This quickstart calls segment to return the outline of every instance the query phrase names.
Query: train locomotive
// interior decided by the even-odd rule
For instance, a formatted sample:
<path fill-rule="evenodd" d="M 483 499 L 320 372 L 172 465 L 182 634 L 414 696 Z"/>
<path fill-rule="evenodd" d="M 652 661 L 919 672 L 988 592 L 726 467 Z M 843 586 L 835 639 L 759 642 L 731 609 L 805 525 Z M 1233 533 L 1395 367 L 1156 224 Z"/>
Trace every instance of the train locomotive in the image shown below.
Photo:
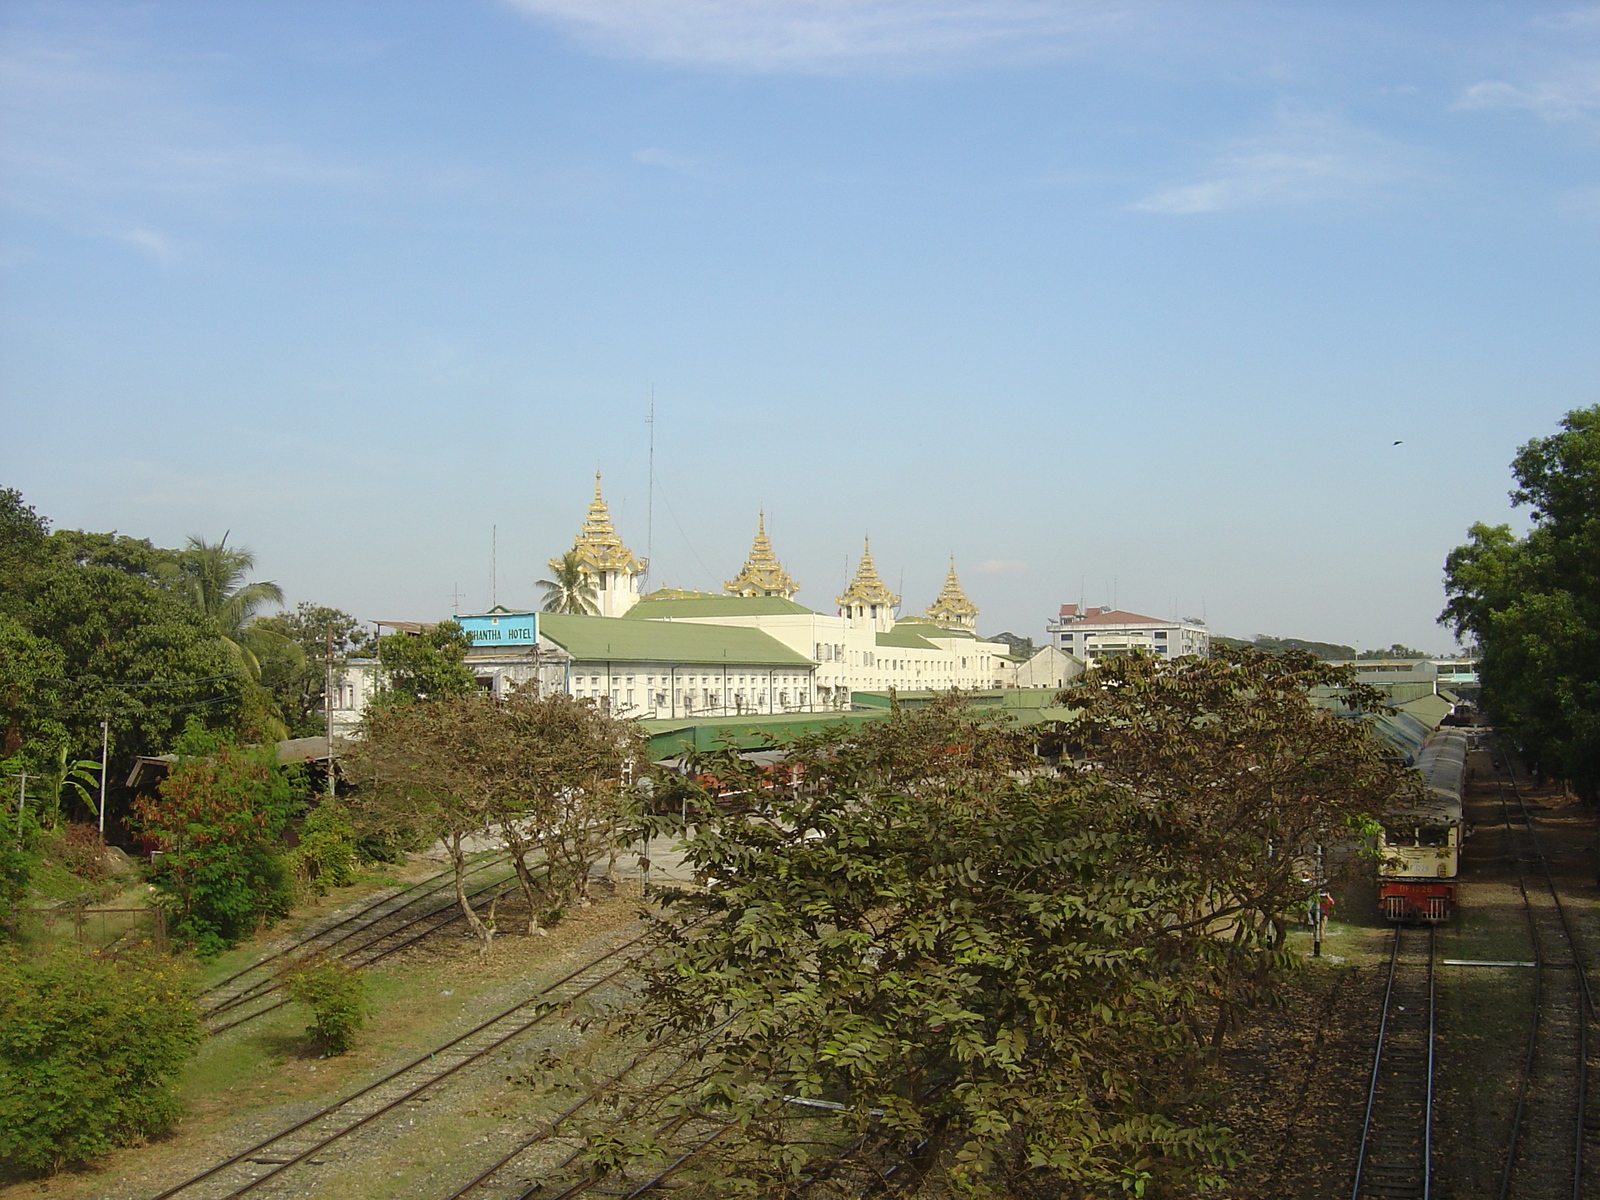
<path fill-rule="evenodd" d="M 1469 733 L 1459 728 L 1442 728 L 1433 734 L 1417 754 L 1415 767 L 1422 776 L 1426 797 L 1411 807 L 1393 815 L 1385 824 L 1378 846 L 1378 904 L 1384 916 L 1391 921 L 1439 923 L 1448 919 L 1455 907 L 1459 856 L 1463 834 L 1462 801 Z"/>

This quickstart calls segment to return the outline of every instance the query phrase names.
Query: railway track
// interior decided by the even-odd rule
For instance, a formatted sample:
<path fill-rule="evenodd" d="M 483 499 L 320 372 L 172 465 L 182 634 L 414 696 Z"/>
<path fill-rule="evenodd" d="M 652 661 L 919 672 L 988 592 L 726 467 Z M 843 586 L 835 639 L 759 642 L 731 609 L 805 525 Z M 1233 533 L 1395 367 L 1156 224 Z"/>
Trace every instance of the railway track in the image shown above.
<path fill-rule="evenodd" d="M 1535 971 L 1528 1037 L 1499 1194 L 1501 1200 L 1582 1200 L 1597 1183 L 1597 1130 L 1588 1127 L 1594 1115 L 1589 1104 L 1591 1024 L 1597 1017 L 1595 999 L 1577 939 L 1546 853 L 1508 757 L 1498 753 L 1505 779 L 1497 779 L 1503 821 L 1526 917 Z"/>
<path fill-rule="evenodd" d="M 559 1014 L 570 1002 L 619 980 L 634 966 L 647 937 L 640 932 L 531 996 L 347 1096 L 153 1196 L 150 1200 L 220 1200 L 255 1193 L 285 1197 L 305 1195 L 305 1179 L 296 1177 L 300 1168 L 321 1165 L 340 1159 L 343 1148 L 337 1144 L 389 1114 L 401 1110 L 433 1088 Z"/>
<path fill-rule="evenodd" d="M 217 1034 L 249 1022 L 288 1003 L 282 992 L 283 979 L 297 958 L 317 952 L 358 967 L 371 965 L 463 919 L 455 897 L 453 871 L 447 871 L 377 901 L 288 944 L 200 992 L 196 998 L 209 1034 Z M 469 878 L 474 881 L 467 894 L 474 908 L 482 908 L 516 876 L 498 870 L 508 859 L 500 854 L 475 865 Z"/>
<path fill-rule="evenodd" d="M 1432 1153 L 1436 1016 L 1434 927 L 1394 926 L 1388 972 L 1351 1195 L 1352 1200 L 1430 1200 L 1432 1193 Z"/>

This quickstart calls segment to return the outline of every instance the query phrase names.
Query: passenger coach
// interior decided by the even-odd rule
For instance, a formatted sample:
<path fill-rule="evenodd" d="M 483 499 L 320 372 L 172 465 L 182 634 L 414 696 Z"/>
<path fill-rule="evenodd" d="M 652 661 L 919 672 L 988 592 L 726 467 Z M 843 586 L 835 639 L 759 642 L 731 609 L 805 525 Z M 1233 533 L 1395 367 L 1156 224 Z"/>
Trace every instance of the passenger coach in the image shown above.
<path fill-rule="evenodd" d="M 1422 776 L 1427 797 L 1413 807 L 1396 814 L 1384 827 L 1379 847 L 1378 900 L 1383 915 L 1394 922 L 1441 922 L 1448 919 L 1455 906 L 1459 855 L 1463 833 L 1462 802 L 1469 734 L 1457 728 L 1440 728 L 1418 752 L 1415 766 Z"/>

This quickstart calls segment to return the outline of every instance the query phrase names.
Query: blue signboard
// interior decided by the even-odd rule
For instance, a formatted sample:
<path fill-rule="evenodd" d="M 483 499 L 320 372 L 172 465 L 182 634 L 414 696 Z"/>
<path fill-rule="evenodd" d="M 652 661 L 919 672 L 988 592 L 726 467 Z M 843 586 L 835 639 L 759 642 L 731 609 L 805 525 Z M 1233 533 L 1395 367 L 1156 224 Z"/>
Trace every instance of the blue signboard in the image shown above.
<path fill-rule="evenodd" d="M 536 644 L 538 639 L 538 618 L 536 612 L 519 613 L 500 609 L 484 614 L 459 616 L 455 618 L 470 637 L 474 647 L 492 648 L 506 646 L 528 646 Z"/>

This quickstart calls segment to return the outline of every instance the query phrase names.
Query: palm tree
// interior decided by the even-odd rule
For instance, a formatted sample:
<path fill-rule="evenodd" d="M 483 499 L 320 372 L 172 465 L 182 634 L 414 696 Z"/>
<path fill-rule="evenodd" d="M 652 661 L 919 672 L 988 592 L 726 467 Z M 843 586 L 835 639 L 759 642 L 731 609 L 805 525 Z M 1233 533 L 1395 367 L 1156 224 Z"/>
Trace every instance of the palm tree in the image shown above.
<path fill-rule="evenodd" d="M 546 590 L 542 608 L 544 612 L 583 615 L 599 615 L 596 585 L 576 550 L 566 552 L 554 567 L 554 580 L 538 580 L 536 585 Z"/>
<path fill-rule="evenodd" d="M 167 580 L 174 591 L 214 621 L 221 639 L 230 647 L 245 674 L 253 681 L 260 679 L 260 654 L 269 648 L 286 650 L 299 657 L 301 652 L 291 639 L 255 624 L 256 615 L 267 603 L 284 603 L 282 587 L 271 581 L 244 582 L 246 573 L 254 566 L 254 554 L 246 549 L 226 547 L 227 533 L 214 545 L 200 536 L 190 536 Z"/>

